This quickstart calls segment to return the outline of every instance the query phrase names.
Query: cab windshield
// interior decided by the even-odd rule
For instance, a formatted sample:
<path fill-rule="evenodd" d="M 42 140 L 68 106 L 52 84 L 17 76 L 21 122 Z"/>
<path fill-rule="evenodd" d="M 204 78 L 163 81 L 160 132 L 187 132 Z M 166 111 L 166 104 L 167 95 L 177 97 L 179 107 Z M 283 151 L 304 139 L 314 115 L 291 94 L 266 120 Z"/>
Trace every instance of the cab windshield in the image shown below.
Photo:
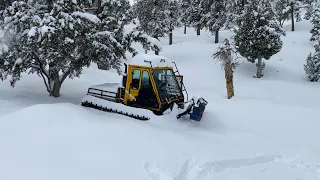
<path fill-rule="evenodd" d="M 183 96 L 183 95 L 180 89 L 179 85 L 173 72 L 171 69 L 155 69 L 157 70 L 153 70 L 153 74 L 156 85 L 157 86 L 161 101 L 163 102 L 163 101 L 176 99 Z"/>

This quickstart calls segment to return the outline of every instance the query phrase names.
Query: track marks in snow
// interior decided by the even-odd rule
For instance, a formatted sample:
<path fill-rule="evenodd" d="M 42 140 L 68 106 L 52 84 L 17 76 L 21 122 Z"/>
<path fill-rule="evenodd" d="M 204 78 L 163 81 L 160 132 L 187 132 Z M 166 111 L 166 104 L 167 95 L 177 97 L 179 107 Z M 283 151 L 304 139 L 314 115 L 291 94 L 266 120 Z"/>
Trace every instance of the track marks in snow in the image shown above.
<path fill-rule="evenodd" d="M 192 159 L 185 161 L 177 175 L 171 175 L 167 173 L 157 165 L 149 163 L 145 163 L 144 167 L 146 172 L 151 180 L 196 180 L 204 178 L 213 174 L 214 173 L 218 173 L 226 170 L 243 168 L 261 164 L 271 163 L 278 164 L 282 164 L 286 167 L 290 169 L 302 170 L 302 171 L 317 175 L 320 180 L 320 164 L 309 164 L 302 161 L 298 158 L 294 156 L 286 155 L 266 155 L 264 156 L 259 156 L 251 158 L 245 158 L 225 160 L 206 162 L 202 164 L 197 163 L 195 159 Z M 269 172 L 266 168 L 260 172 Z"/>
<path fill-rule="evenodd" d="M 201 174 L 205 174 L 211 171 L 219 172 L 227 169 L 234 168 L 238 168 L 255 165 L 257 164 L 261 164 L 274 161 L 280 158 L 283 158 L 283 156 L 279 155 L 277 156 L 263 156 L 251 158 L 234 159 L 228 160 L 222 160 L 218 161 L 208 162 L 203 165 L 199 166 L 203 169 L 200 173 Z"/>
<path fill-rule="evenodd" d="M 146 163 L 145 166 L 145 170 L 150 178 L 153 180 L 188 180 L 195 179 L 194 175 L 196 175 L 199 171 L 200 170 L 196 163 L 197 162 L 193 159 L 189 160 L 187 160 L 182 166 L 179 173 L 175 176 L 174 175 L 170 175 L 167 173 L 165 173 L 163 169 L 162 169 L 157 165 L 155 165 L 150 163 Z"/>

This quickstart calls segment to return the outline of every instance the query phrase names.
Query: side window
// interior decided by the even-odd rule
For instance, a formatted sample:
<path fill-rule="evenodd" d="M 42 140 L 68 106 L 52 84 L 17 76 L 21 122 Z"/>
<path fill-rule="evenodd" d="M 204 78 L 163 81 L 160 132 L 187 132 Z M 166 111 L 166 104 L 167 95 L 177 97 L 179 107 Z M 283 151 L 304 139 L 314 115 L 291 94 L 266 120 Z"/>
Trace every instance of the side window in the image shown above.
<path fill-rule="evenodd" d="M 136 69 L 134 71 L 133 69 L 132 83 L 132 87 L 131 85 L 132 89 L 139 89 L 140 75 L 140 70 Z"/>
<path fill-rule="evenodd" d="M 143 88 L 147 88 L 151 87 L 150 83 L 150 79 L 149 76 L 148 71 L 143 71 L 142 75 L 142 79 L 141 86 Z"/>

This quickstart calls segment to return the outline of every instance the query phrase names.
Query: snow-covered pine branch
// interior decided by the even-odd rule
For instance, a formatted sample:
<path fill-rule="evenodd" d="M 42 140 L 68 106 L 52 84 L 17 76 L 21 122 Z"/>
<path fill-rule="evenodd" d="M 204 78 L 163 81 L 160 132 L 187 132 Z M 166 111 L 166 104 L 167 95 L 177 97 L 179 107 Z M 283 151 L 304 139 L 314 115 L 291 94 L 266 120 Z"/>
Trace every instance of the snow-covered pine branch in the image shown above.
<path fill-rule="evenodd" d="M 31 2 L 16 1 L 1 14 L 2 21 L 0 24 L 6 37 L 9 38 L 7 45 L 9 50 L 3 57 L 6 63 L 2 69 L 4 75 L 10 75 L 12 87 L 20 78 L 22 73 L 29 70 L 32 73 L 37 73 L 43 80 L 50 95 L 56 97 L 60 96 L 60 88 L 62 84 L 67 77 L 72 78 L 80 76 L 83 68 L 88 66 L 93 62 L 102 62 L 120 71 L 119 67 L 122 59 L 126 56 L 122 44 L 118 42 L 113 33 L 106 31 L 100 32 L 99 28 L 101 24 L 100 19 L 96 16 L 85 12 L 76 0 L 59 0 L 53 3 L 52 9 L 47 8 L 46 14 L 38 10 L 38 6 L 33 6 Z"/>
<path fill-rule="evenodd" d="M 231 67 L 231 68 L 233 72 L 240 63 L 237 60 L 238 58 L 236 50 L 234 45 L 231 44 L 228 38 L 225 38 L 224 40 L 219 47 L 216 53 L 213 54 L 214 59 L 221 62 L 222 67 L 224 67 L 227 65 Z"/>
<path fill-rule="evenodd" d="M 153 37 L 153 38 L 157 39 L 160 37 L 162 37 L 169 32 L 170 28 L 170 27 L 167 21 L 169 18 L 170 20 L 169 15 L 167 12 L 167 8 L 169 5 L 169 1 L 167 0 L 137 0 L 136 4 L 134 6 L 134 13 L 139 22 L 137 30 L 141 31 L 149 36 Z M 154 53 L 159 54 L 158 50 Z"/>
<path fill-rule="evenodd" d="M 203 15 L 200 21 L 201 25 L 201 26 L 206 28 L 213 34 L 215 34 L 215 43 L 219 43 L 219 30 L 225 25 L 227 18 L 226 6 L 224 1 L 220 0 L 200 0 L 200 4 L 199 5 L 202 10 L 203 14 Z"/>
<path fill-rule="evenodd" d="M 124 39 L 123 44 L 126 49 L 127 50 L 135 56 L 137 54 L 136 50 L 132 47 L 132 43 L 137 42 L 141 44 L 146 51 L 152 50 L 153 51 L 161 51 L 161 45 L 159 41 L 159 40 L 156 39 L 151 37 L 146 34 L 141 32 L 141 31 L 136 30 L 132 30 L 131 32 L 125 35 Z"/>
<path fill-rule="evenodd" d="M 115 38 L 122 46 L 124 50 L 129 52 L 133 55 L 136 55 L 136 51 L 132 44 L 133 42 L 140 43 L 146 51 L 150 50 L 157 51 L 161 51 L 161 46 L 160 41 L 142 32 L 136 25 L 132 27 L 133 23 L 129 24 L 134 21 L 134 8 L 131 7 L 128 0 L 112 1 L 108 0 L 108 1 L 103 2 L 102 6 L 103 8 L 102 13 L 98 15 L 102 22 L 102 29 L 108 31 L 113 32 Z M 126 27 L 130 24 L 130 30 Z"/>

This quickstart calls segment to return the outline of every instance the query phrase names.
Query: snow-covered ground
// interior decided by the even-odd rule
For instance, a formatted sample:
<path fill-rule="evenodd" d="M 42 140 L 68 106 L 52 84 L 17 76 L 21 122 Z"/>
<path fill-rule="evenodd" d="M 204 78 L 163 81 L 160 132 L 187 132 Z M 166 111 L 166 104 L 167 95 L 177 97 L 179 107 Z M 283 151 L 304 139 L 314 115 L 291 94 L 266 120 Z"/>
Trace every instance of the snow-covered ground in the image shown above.
<path fill-rule="evenodd" d="M 148 121 L 139 121 L 123 116 L 86 108 L 79 105 L 89 86 L 109 82 L 117 82 L 121 79 L 116 73 L 97 70 L 95 66 L 85 70 L 80 79 L 68 80 L 63 84 L 60 98 L 54 99 L 49 97 L 40 78 L 33 75 L 23 77 L 13 90 L 7 81 L 0 83 L 0 180 L 125 180 L 129 179 L 140 180 L 156 179 L 161 180 L 268 180 L 272 179 L 291 180 L 320 180 L 319 110 L 320 84 L 307 82 L 304 75 L 303 65 L 307 56 L 313 49 L 309 41 L 311 25 L 307 22 L 298 22 L 294 33 L 287 26 L 287 36 L 283 38 L 284 44 L 283 50 L 266 63 L 265 76 L 261 79 L 252 78 L 256 70 L 255 65 L 244 61 L 235 72 L 235 97 L 230 100 L 226 98 L 224 73 L 219 64 L 214 61 L 211 56 L 217 48 L 210 33 L 202 31 L 198 37 L 193 29 L 188 29 L 188 34 L 184 36 L 182 28 L 174 31 L 174 44 L 169 47 L 167 37 L 161 39 L 165 49 L 161 54 L 176 62 L 182 74 L 189 94 L 203 96 L 209 103 L 203 118 L 200 122 L 176 120 L 174 114 L 153 117 Z M 220 33 L 221 40 L 232 35 L 228 30 Z"/>

